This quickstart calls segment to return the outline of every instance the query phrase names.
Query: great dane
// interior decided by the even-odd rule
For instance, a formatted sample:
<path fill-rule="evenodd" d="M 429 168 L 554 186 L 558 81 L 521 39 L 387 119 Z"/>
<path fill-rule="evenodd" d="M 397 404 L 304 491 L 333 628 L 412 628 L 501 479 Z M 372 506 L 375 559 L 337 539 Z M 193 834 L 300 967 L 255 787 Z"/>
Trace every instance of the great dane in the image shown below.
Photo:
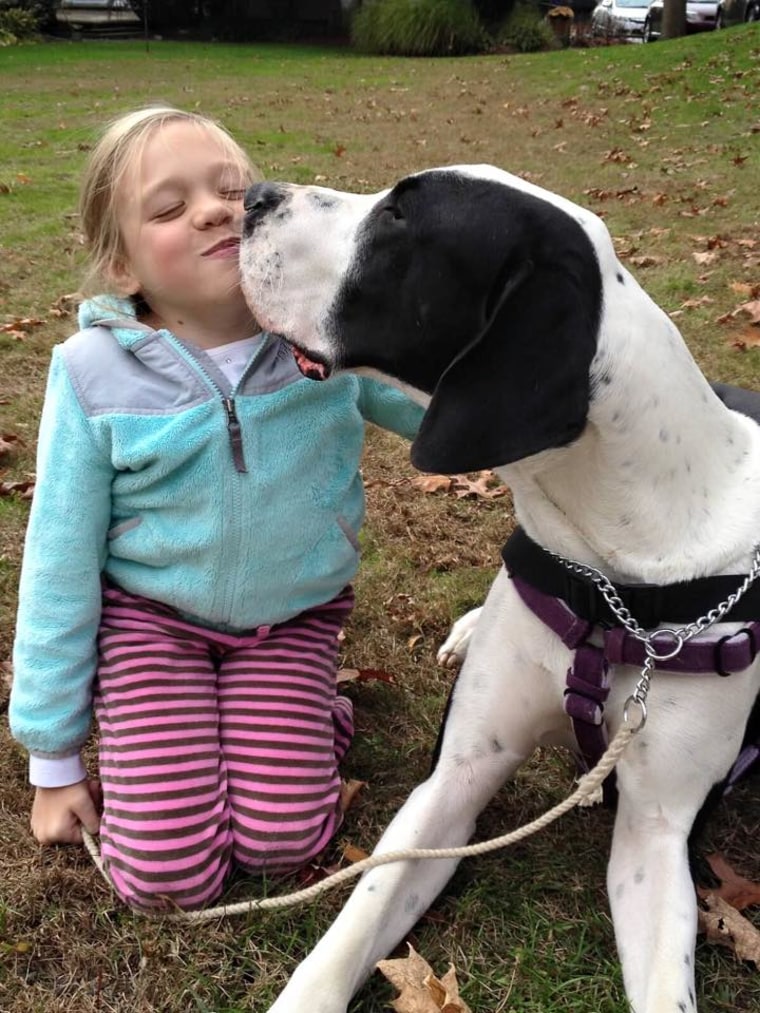
<path fill-rule="evenodd" d="M 418 172 L 379 194 L 362 195 L 277 183 L 258 184 L 248 192 L 241 258 L 244 291 L 261 326 L 291 341 L 304 373 L 320 380 L 347 368 L 385 377 L 428 406 L 412 451 L 412 462 L 424 471 L 456 473 L 492 467 L 512 490 L 517 520 L 533 545 L 601 572 L 614 585 L 676 585 L 727 574 L 732 588 L 751 570 L 760 533 L 760 430 L 754 420 L 728 407 L 703 377 L 675 326 L 618 260 L 608 230 L 597 216 L 573 203 L 491 166 L 460 166 Z M 727 678 L 721 668 L 692 675 L 663 670 L 653 676 L 647 719 L 617 767 L 618 805 L 608 870 L 608 890 L 627 996 L 634 1013 L 684 1013 L 695 1010 L 694 961 L 697 908 L 687 857 L 687 836 L 710 790 L 725 779 L 741 748 L 760 686 L 754 643 L 743 668 Z M 491 588 L 456 682 L 434 771 L 412 794 L 383 836 L 376 851 L 459 846 L 471 837 L 479 811 L 539 744 L 577 745 L 563 701 L 574 653 L 522 598 L 504 567 Z M 455 860 L 391 863 L 364 875 L 331 929 L 296 971 L 271 1013 L 342 1013 L 365 978 L 431 904 L 455 869 Z M 625 705 L 640 675 L 640 662 L 612 665 L 604 717 L 610 735 L 619 727 Z M 446 649 L 462 653 L 472 624 L 465 620 Z M 716 633 L 730 639 L 743 625 L 727 621 Z M 695 642 L 717 634 L 699 631 Z"/>

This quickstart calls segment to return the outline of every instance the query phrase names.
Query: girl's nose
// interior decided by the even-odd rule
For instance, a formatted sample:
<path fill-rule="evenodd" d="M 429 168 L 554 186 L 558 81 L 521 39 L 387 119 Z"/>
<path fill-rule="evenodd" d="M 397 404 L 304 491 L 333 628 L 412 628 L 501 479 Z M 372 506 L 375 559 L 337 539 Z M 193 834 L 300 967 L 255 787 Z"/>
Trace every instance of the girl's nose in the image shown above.
<path fill-rule="evenodd" d="M 212 227 L 223 223 L 233 217 L 236 209 L 233 202 L 217 194 L 210 194 L 201 201 L 196 212 L 196 223 L 199 228 Z"/>

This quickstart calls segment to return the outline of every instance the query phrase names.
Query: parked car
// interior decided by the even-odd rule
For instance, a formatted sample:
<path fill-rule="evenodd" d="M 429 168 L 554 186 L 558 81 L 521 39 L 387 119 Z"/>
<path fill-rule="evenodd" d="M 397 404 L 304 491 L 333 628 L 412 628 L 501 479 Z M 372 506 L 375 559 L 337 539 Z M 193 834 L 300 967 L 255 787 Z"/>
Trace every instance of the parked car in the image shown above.
<path fill-rule="evenodd" d="M 719 0 L 718 5 L 716 28 L 724 28 L 746 23 L 760 21 L 760 0 Z"/>
<path fill-rule="evenodd" d="M 75 30 L 97 26 L 138 25 L 140 20 L 132 9 L 129 0 L 59 0 L 56 6 L 56 19 L 59 24 Z"/>
<path fill-rule="evenodd" d="M 686 0 L 686 32 L 691 33 L 715 29 L 717 23 L 719 0 Z M 646 14 L 643 33 L 645 42 L 653 42 L 662 37 L 662 31 L 664 0 L 652 0 Z M 760 0 L 751 1 L 760 4 Z"/>
<path fill-rule="evenodd" d="M 643 35 L 644 24 L 648 7 L 648 0 L 600 0 L 592 11 L 590 24 L 592 35 L 599 37 L 629 39 L 641 39 Z"/>

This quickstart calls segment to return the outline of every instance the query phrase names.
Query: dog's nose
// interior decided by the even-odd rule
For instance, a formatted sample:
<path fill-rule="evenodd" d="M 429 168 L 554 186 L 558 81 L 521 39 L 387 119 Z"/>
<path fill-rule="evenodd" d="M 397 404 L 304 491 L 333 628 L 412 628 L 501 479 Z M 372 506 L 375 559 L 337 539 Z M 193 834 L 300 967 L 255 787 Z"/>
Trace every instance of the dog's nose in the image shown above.
<path fill-rule="evenodd" d="M 286 190 L 281 184 L 269 182 L 263 182 L 252 185 L 247 191 L 244 200 L 244 209 L 248 217 L 254 216 L 274 209 L 284 200 Z"/>

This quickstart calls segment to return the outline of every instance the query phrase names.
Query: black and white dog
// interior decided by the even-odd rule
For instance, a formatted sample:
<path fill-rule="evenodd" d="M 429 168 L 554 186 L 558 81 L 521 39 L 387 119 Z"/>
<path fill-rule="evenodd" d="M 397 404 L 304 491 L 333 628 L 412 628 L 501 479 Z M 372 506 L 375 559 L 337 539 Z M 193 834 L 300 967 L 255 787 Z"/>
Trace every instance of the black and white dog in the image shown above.
<path fill-rule="evenodd" d="M 358 195 L 275 183 L 259 184 L 247 194 L 241 264 L 246 295 L 261 326 L 290 340 L 306 374 L 323 379 L 337 369 L 360 369 L 392 380 L 429 406 L 411 455 L 422 470 L 453 473 L 493 467 L 513 491 L 516 515 L 531 545 L 599 569 L 616 585 L 671 585 L 717 575 L 734 575 L 724 586 L 737 588 L 752 564 L 760 530 L 760 429 L 752 419 L 727 407 L 702 376 L 673 323 L 650 299 L 617 259 L 607 229 L 594 213 L 488 165 L 466 166 L 417 173 L 378 195 Z M 635 1013 L 684 1013 L 695 1010 L 694 957 L 697 911 L 686 845 L 696 815 L 713 786 L 725 779 L 739 752 L 760 686 L 760 665 L 752 648 L 728 679 L 720 661 L 695 675 L 655 671 L 647 719 L 616 770 L 619 800 L 608 872 L 608 889 L 628 999 Z M 574 652 L 522 598 L 505 568 L 493 585 L 474 631 L 470 619 L 457 626 L 445 650 L 460 654 L 473 632 L 448 713 L 437 764 L 429 779 L 415 790 L 380 841 L 377 851 L 462 845 L 471 837 L 479 811 L 539 744 L 577 745 L 563 701 Z M 447 860 L 391 864 L 366 874 L 325 938 L 295 972 L 271 1013 L 341 1013 L 377 961 L 393 948 L 441 890 L 457 863 Z M 613 663 L 604 717 L 614 734 L 642 666 Z M 730 640 L 743 624 L 731 621 L 718 626 L 718 636 Z M 694 642 L 715 636 L 715 629 L 699 633 Z M 588 641 L 598 643 L 604 631 L 596 628 Z"/>

